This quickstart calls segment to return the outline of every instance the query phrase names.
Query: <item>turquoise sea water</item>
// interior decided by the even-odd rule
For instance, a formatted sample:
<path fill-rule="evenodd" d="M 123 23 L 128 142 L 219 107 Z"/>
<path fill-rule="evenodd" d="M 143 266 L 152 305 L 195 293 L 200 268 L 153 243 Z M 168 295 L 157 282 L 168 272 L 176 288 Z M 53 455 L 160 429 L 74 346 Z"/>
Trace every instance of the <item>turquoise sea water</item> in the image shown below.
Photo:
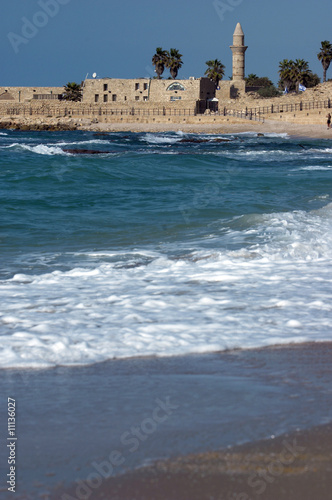
<path fill-rule="evenodd" d="M 47 367 L 61 365 L 97 363 L 112 358 L 151 355 L 165 356 L 271 345 L 280 343 L 331 340 L 332 324 L 332 264 L 332 149 L 330 140 L 292 139 L 286 135 L 270 134 L 260 137 L 254 133 L 215 136 L 187 134 L 180 132 L 154 134 L 73 132 L 58 133 L 1 131 L 0 139 L 0 367 Z M 104 150 L 102 155 L 74 155 L 64 152 L 65 148 Z"/>

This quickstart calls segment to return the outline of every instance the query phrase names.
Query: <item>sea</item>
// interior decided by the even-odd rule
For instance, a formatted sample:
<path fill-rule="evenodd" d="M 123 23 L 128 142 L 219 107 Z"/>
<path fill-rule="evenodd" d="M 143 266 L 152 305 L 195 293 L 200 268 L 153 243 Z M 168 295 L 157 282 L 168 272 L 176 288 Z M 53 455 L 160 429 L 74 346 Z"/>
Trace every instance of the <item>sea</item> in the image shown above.
<path fill-rule="evenodd" d="M 180 131 L 156 133 L 69 131 L 62 132 L 1 130 L 0 137 L 0 380 L 2 429 L 7 429 L 6 397 L 17 401 L 18 465 L 18 491 L 23 499 L 49 498 L 56 485 L 87 480 L 115 449 L 125 456 L 124 468 L 137 468 L 156 459 L 216 449 L 327 423 L 332 420 L 331 357 L 332 319 L 332 140 L 291 137 L 286 134 L 261 133 L 195 134 Z M 168 420 L 160 425 L 151 420 L 157 408 L 171 407 Z M 4 469 L 8 469 L 6 450 L 2 445 L 0 456 Z M 145 429 L 141 442 L 132 436 L 136 428 Z M 2 480 L 0 490 L 12 498 Z"/>
<path fill-rule="evenodd" d="M 81 365 L 99 363 L 109 359 L 148 356 L 172 356 L 298 342 L 332 340 L 332 146 L 329 140 L 292 138 L 285 134 L 252 134 L 194 135 L 181 132 L 153 133 L 33 132 L 2 131 L 0 137 L 0 301 L 0 368 L 46 368 L 61 365 Z M 102 154 L 72 154 L 64 149 L 100 150 Z"/>

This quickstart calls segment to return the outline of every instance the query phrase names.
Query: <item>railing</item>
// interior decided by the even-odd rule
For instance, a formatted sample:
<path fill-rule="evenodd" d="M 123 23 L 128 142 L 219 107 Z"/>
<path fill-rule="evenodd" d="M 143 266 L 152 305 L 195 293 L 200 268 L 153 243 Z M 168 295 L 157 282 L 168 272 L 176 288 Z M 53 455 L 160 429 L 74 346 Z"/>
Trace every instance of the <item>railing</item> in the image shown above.
<path fill-rule="evenodd" d="M 34 94 L 33 96 L 33 100 L 62 100 L 62 94 Z"/>
<path fill-rule="evenodd" d="M 148 108 L 144 109 L 131 107 L 133 108 L 119 109 L 103 108 L 99 108 L 96 113 L 96 109 L 89 109 L 89 114 L 92 110 L 92 114 L 97 114 L 102 115 L 113 116 L 111 115 L 119 116 L 123 115 L 128 116 L 195 116 L 197 113 L 195 109 L 167 108 L 166 107 L 160 108 Z M 75 110 L 75 112 L 80 112 L 80 110 Z"/>
<path fill-rule="evenodd" d="M 195 116 L 198 112 L 194 109 L 158 108 L 149 108 L 145 109 L 137 108 L 130 108 L 122 109 L 103 107 L 99 106 L 83 107 L 78 106 L 72 107 L 70 105 L 61 107 L 51 106 L 43 106 L 42 108 L 27 106 L 11 106 L 6 107 L 6 114 L 10 116 L 19 115 L 27 116 L 32 115 L 57 116 L 61 117 L 70 116 L 115 116 L 119 117 L 124 116 L 150 117 L 157 116 Z"/>
<path fill-rule="evenodd" d="M 258 116 L 266 114 L 294 112 L 301 111 L 319 109 L 327 109 L 331 108 L 331 101 L 332 100 L 328 99 L 323 101 L 301 101 L 296 103 L 292 103 L 272 104 L 268 106 L 249 108 L 246 107 L 245 110 L 242 110 L 241 113 Z"/>
<path fill-rule="evenodd" d="M 58 96 L 54 94 L 47 97 L 53 101 L 52 105 L 46 105 L 46 97 L 41 107 L 21 104 L 15 105 L 10 105 L 0 108 L 0 115 L 3 110 L 7 116 L 16 116 L 21 115 L 26 116 L 39 115 L 53 117 L 80 117 L 96 117 L 100 116 L 111 117 L 146 117 L 164 116 L 165 117 L 180 116 L 184 117 L 189 116 L 203 115 L 212 116 L 229 116 L 244 119 L 258 121 L 264 121 L 264 115 L 278 113 L 296 112 L 300 111 L 331 108 L 331 103 L 330 99 L 322 101 L 303 101 L 296 103 L 288 103 L 274 104 L 252 108 L 247 107 L 241 110 L 235 109 L 222 108 L 217 111 L 209 110 L 201 110 L 193 108 L 184 109 L 175 107 L 149 108 L 140 108 L 130 107 L 122 109 L 112 107 L 108 105 L 101 106 L 89 105 L 82 103 L 74 103 L 73 106 L 63 102 L 57 106 L 55 102 Z"/>
<path fill-rule="evenodd" d="M 206 110 L 203 114 L 206 116 L 224 116 L 224 117 L 228 116 L 243 119 L 258 121 L 264 121 L 264 117 L 259 114 L 260 113 L 256 113 L 246 110 L 239 110 L 227 109 L 225 106 L 223 109 L 215 111 L 211 110 Z"/>
<path fill-rule="evenodd" d="M 244 119 L 258 121 L 264 121 L 264 117 L 263 117 L 258 113 L 246 110 L 246 111 L 229 110 L 225 109 L 222 114 L 225 116 L 230 116 L 239 118 Z"/>

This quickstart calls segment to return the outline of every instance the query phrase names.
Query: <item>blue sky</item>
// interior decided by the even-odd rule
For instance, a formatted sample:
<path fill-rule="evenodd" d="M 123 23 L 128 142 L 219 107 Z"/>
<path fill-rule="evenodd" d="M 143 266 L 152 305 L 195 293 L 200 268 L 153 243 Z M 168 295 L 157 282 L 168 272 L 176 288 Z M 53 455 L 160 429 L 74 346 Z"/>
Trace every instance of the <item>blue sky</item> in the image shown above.
<path fill-rule="evenodd" d="M 321 0 L 317 3 L 310 0 L 282 0 L 271 2 L 264 0 L 75 0 L 2 0 L 0 26 L 1 30 L 0 57 L 1 65 L 0 86 L 60 86 L 70 81 L 81 82 L 87 74 L 97 73 L 98 77 L 131 78 L 153 76 L 151 60 L 157 46 L 167 49 L 174 47 L 182 53 L 184 64 L 177 78 L 202 77 L 205 70 L 205 60 L 219 58 L 226 67 L 225 80 L 232 74 L 231 51 L 229 47 L 236 24 L 240 22 L 243 28 L 248 49 L 246 53 L 246 74 L 255 73 L 260 76 L 267 76 L 276 84 L 278 80 L 278 64 L 280 60 L 301 58 L 308 61 L 311 69 L 322 78 L 322 70 L 317 54 L 322 40 L 332 41 L 332 0 Z M 332 66 L 326 75 L 332 78 Z M 165 70 L 164 76 L 170 76 Z"/>

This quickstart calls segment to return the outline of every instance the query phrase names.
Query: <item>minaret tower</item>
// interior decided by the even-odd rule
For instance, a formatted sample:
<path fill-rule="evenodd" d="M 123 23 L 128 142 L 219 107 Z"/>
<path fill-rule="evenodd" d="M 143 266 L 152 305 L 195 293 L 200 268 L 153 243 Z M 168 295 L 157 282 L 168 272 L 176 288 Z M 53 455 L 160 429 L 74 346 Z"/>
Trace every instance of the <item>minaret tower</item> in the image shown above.
<path fill-rule="evenodd" d="M 233 55 L 233 68 L 232 79 L 236 81 L 240 80 L 244 80 L 245 74 L 245 52 L 248 47 L 244 45 L 244 34 L 240 23 L 237 23 L 233 36 L 233 45 L 230 47 L 232 51 Z"/>

